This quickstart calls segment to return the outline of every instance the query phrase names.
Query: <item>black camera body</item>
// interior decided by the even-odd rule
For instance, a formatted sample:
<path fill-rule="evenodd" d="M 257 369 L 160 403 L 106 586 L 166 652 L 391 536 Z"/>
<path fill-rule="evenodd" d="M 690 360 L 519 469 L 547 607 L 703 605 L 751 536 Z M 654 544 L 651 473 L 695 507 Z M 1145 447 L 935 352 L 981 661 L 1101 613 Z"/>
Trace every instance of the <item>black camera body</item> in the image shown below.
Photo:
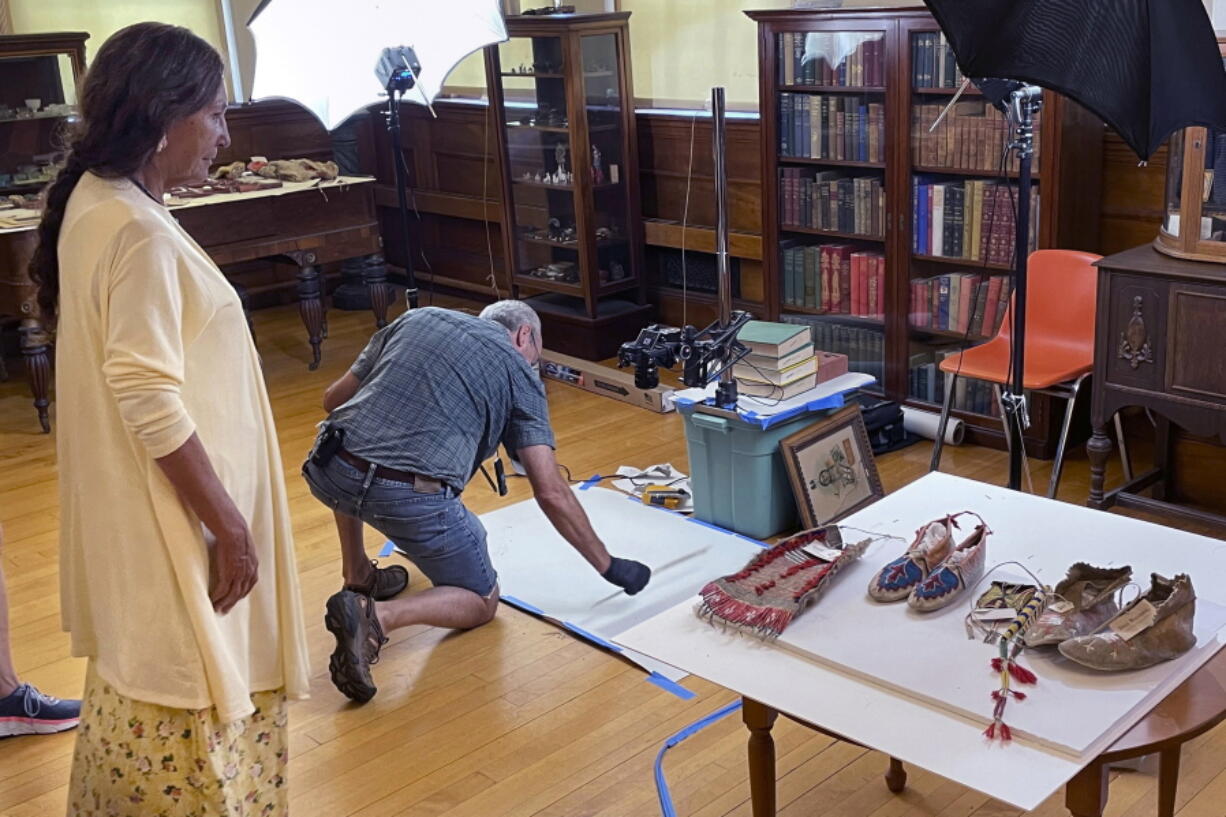
<path fill-rule="evenodd" d="M 680 328 L 652 324 L 642 329 L 636 339 L 622 344 L 617 355 L 619 368 L 635 366 L 635 386 L 642 389 L 655 388 L 659 383 L 658 368 L 671 369 L 679 361 L 683 363 L 682 382 L 686 387 L 705 387 L 712 378 L 747 354 L 748 349 L 736 340 L 736 335 L 751 317 L 748 313 L 739 311 L 732 314 L 730 323 L 725 327 L 717 321 L 701 331 L 690 325 Z M 712 365 L 719 365 L 720 369 L 711 372 Z"/>

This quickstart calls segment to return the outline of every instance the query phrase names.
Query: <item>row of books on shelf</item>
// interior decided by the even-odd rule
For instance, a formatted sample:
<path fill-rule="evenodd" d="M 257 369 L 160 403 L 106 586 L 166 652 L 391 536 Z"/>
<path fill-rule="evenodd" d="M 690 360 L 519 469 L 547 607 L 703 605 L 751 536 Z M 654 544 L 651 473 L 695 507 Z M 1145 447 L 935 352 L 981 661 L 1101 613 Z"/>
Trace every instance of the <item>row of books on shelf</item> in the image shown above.
<path fill-rule="evenodd" d="M 876 378 L 879 384 L 884 381 L 884 334 L 882 330 L 839 323 L 838 319 L 824 316 L 790 313 L 785 313 L 779 317 L 781 322 L 809 326 L 811 335 L 811 340 L 815 348 L 847 356 L 849 370 L 868 374 Z"/>
<path fill-rule="evenodd" d="M 913 164 L 924 167 L 982 171 L 986 173 L 1016 172 L 1019 168 L 1017 154 L 1012 152 L 1003 167 L 1001 160 L 1010 136 L 1008 121 L 1002 113 L 981 98 L 956 102 L 948 112 L 944 104 L 924 104 L 911 106 L 910 146 Z M 1041 112 L 1034 117 L 1034 164 L 1036 168 L 1041 148 Z"/>
<path fill-rule="evenodd" d="M 908 395 L 914 399 L 938 405 L 943 404 L 945 397 L 945 390 L 951 377 L 940 370 L 939 365 L 941 360 L 950 355 L 958 353 L 957 349 L 927 351 L 910 357 L 908 373 Z M 957 377 L 950 408 L 995 417 L 999 417 L 999 407 L 995 399 L 993 388 L 990 382 L 963 377 Z"/>
<path fill-rule="evenodd" d="M 885 257 L 879 252 L 859 250 L 848 244 L 805 245 L 795 240 L 781 242 L 783 305 L 878 320 L 884 320 L 885 272 Z"/>
<path fill-rule="evenodd" d="M 832 32 L 785 32 L 778 35 L 778 80 L 781 84 L 848 87 L 883 87 L 885 77 L 884 38 L 881 32 Z"/>
<path fill-rule="evenodd" d="M 1007 308 L 1011 292 L 1011 278 L 1002 274 L 988 276 L 974 272 L 956 272 L 925 279 L 913 279 L 910 283 L 909 325 L 917 328 L 959 333 L 974 339 L 994 336 Z"/>
<path fill-rule="evenodd" d="M 911 82 L 913 88 L 941 88 L 950 89 L 959 87 L 963 81 L 963 76 L 956 63 L 956 58 L 943 32 L 927 32 L 914 34 L 911 40 Z"/>
<path fill-rule="evenodd" d="M 913 250 L 916 254 L 954 258 L 1006 265 L 1012 264 L 1015 241 L 1015 197 L 1017 192 L 1012 186 L 987 180 L 939 181 L 927 176 L 918 176 L 914 179 L 912 200 Z M 1037 246 L 1039 216 L 1039 190 L 1032 185 L 1030 193 L 1029 252 Z"/>
<path fill-rule="evenodd" d="M 808 168 L 780 168 L 780 216 L 785 230 L 789 225 L 879 238 L 883 234 L 885 195 L 882 177 L 876 176 L 849 177 L 839 171 L 821 171 Z"/>
<path fill-rule="evenodd" d="M 885 116 L 883 103 L 869 101 L 865 96 L 823 95 L 781 92 L 779 102 L 779 135 L 781 156 L 865 162 L 884 162 L 885 141 L 884 130 Z"/>

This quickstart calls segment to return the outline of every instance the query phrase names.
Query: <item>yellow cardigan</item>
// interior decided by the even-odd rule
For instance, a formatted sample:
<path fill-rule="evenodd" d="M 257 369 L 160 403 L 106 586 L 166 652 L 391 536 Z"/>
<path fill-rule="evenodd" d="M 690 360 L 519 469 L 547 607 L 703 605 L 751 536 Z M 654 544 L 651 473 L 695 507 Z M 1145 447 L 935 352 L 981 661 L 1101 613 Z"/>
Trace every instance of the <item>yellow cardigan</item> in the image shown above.
<path fill-rule="evenodd" d="M 129 698 L 181 709 L 215 708 L 224 722 L 252 713 L 251 692 L 285 688 L 291 699 L 308 696 L 309 672 L 288 505 L 276 432 L 259 360 L 236 293 L 213 262 L 168 212 L 126 180 L 108 180 L 86 173 L 70 196 L 59 244 L 61 293 L 56 352 L 57 445 L 59 464 L 62 616 L 75 655 L 93 657 L 98 675 Z M 223 616 L 214 612 L 208 596 L 209 564 L 203 524 L 179 497 L 154 460 L 176 450 L 196 431 L 221 481 L 250 526 L 259 561 L 259 579 L 250 595 Z"/>

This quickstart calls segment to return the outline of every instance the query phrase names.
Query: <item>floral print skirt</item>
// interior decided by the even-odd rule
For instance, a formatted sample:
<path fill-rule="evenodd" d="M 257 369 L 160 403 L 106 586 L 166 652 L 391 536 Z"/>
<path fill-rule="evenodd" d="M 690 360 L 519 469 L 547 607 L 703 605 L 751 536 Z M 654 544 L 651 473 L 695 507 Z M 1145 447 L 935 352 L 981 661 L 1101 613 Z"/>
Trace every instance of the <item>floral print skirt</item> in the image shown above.
<path fill-rule="evenodd" d="M 252 700 L 257 710 L 247 718 L 221 724 L 215 709 L 191 710 L 175 709 L 126 698 L 95 674 L 92 660 L 88 668 L 71 774 L 68 809 L 69 817 L 282 817 L 288 813 L 288 795 L 285 778 L 288 755 L 286 696 L 283 690 L 253 693 Z"/>

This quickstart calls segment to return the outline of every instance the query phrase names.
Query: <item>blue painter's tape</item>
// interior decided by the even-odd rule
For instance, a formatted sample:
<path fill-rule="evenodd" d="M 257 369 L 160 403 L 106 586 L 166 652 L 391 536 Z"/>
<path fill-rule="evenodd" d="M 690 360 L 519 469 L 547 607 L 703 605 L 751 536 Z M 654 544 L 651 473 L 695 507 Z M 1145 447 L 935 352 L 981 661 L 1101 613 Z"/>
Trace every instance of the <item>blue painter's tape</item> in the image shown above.
<path fill-rule="evenodd" d="M 595 474 L 586 480 L 580 485 L 579 490 L 584 491 L 588 490 L 591 487 L 599 482 L 602 478 L 600 474 Z"/>
<path fill-rule="evenodd" d="M 686 688 L 680 684 L 669 679 L 658 672 L 652 672 L 646 678 L 647 681 L 675 695 L 683 700 L 689 700 L 696 697 L 696 693 Z"/>
<path fill-rule="evenodd" d="M 391 555 L 394 551 L 394 545 L 389 539 L 378 553 L 379 558 L 385 558 Z"/>
<path fill-rule="evenodd" d="M 597 645 L 614 652 L 622 652 L 622 648 L 603 639 L 596 635 L 585 630 L 570 622 L 561 622 L 566 629 Z"/>
<path fill-rule="evenodd" d="M 692 522 L 722 533 L 739 538 L 752 543 L 757 546 L 764 548 L 769 547 L 769 545 L 761 541 L 721 527 L 717 525 L 698 518 L 694 516 L 688 516 L 688 520 Z"/>
<path fill-rule="evenodd" d="M 500 600 L 526 612 L 543 617 L 547 616 L 542 610 L 515 597 L 504 594 L 501 594 Z"/>

